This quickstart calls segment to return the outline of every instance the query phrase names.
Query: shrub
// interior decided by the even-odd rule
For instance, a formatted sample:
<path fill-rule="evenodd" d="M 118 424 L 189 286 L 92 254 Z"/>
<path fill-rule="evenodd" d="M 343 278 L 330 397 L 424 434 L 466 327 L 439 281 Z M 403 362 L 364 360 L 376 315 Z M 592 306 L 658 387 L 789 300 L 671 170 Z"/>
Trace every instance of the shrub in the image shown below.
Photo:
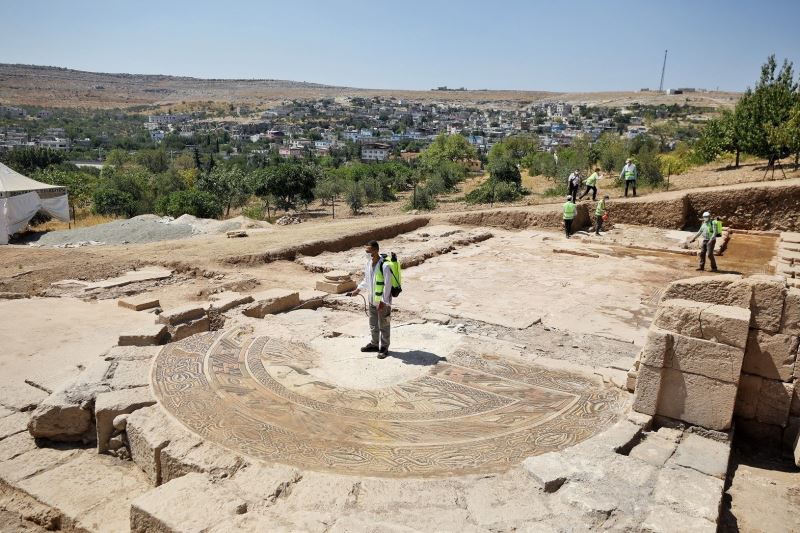
<path fill-rule="evenodd" d="M 105 187 L 95 191 L 93 195 L 93 209 L 95 213 L 99 214 L 115 216 L 121 216 L 129 218 L 136 214 L 136 199 L 129 193 L 115 188 Z"/>
<path fill-rule="evenodd" d="M 523 194 L 523 190 L 512 182 L 495 180 L 491 178 L 469 193 L 465 197 L 465 201 L 470 204 L 501 202 L 510 202 L 518 200 Z"/>
<path fill-rule="evenodd" d="M 157 201 L 156 210 L 158 214 L 178 217 L 184 214 L 188 214 L 202 218 L 218 218 L 223 213 L 223 207 L 216 197 L 210 193 L 194 189 L 183 191 L 177 191 L 162 197 Z"/>
<path fill-rule="evenodd" d="M 404 207 L 405 210 L 433 210 L 436 206 L 435 193 L 429 186 L 419 186 L 409 198 L 408 202 Z"/>
<path fill-rule="evenodd" d="M 543 193 L 543 197 L 566 197 L 568 190 L 568 186 L 564 183 L 558 183 L 553 187 L 546 189 Z"/>

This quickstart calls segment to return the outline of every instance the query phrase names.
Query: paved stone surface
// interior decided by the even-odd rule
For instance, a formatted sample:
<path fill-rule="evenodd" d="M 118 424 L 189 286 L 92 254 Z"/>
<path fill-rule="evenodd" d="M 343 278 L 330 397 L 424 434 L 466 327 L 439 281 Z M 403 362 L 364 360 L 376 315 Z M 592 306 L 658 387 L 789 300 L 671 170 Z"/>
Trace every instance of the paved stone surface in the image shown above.
<path fill-rule="evenodd" d="M 631 450 L 630 456 L 656 466 L 661 466 L 671 457 L 677 446 L 675 442 L 665 439 L 659 437 L 654 434 L 650 434 L 640 443 Z"/>
<path fill-rule="evenodd" d="M 558 450 L 581 441 L 606 428 L 620 415 L 622 392 L 598 385 L 596 380 L 500 357 L 464 343 L 445 358 L 404 355 L 421 367 L 407 380 L 377 389 L 343 387 L 314 375 L 321 354 L 309 345 L 266 337 L 254 338 L 235 329 L 201 335 L 170 345 L 156 358 L 153 376 L 156 395 L 164 408 L 200 436 L 242 454 L 301 467 L 345 473 L 387 476 L 446 475 L 504 470 L 532 455 Z M 203 411 L 191 408 L 202 403 Z M 638 432 L 640 427 L 625 421 Z"/>
<path fill-rule="evenodd" d="M 724 480 L 727 472 L 730 449 L 728 444 L 699 436 L 694 434 L 688 434 L 681 441 L 674 456 L 670 459 L 670 463 L 694 469 L 705 474 Z"/>
<path fill-rule="evenodd" d="M 167 326 L 160 324 L 153 324 L 146 326 L 140 327 L 134 330 L 120 334 L 118 342 L 118 346 L 154 346 L 164 344 L 168 338 Z"/>
<path fill-rule="evenodd" d="M 134 388 L 114 391 L 98 394 L 95 403 L 95 423 L 96 427 L 98 452 L 104 452 L 108 450 L 108 441 L 114 432 L 113 421 L 119 414 L 128 414 L 138 409 L 154 404 L 155 400 L 147 387 Z"/>

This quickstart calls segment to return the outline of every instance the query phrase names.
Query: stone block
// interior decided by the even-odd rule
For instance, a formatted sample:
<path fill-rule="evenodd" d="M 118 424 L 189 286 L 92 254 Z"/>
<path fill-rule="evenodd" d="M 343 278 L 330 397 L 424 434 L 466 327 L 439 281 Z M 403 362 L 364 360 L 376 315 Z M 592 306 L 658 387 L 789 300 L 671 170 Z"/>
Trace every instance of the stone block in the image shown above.
<path fill-rule="evenodd" d="M 784 455 L 793 456 L 794 450 L 794 444 L 800 432 L 800 417 L 790 416 L 786 427 L 783 431 L 782 446 L 782 454 Z"/>
<path fill-rule="evenodd" d="M 74 441 L 93 442 L 96 437 L 93 424 L 92 408 L 96 395 L 110 390 L 106 380 L 112 364 L 106 361 L 98 361 L 88 367 L 73 381 L 56 390 L 37 406 L 33 412 L 27 429 L 33 437 L 69 442 Z"/>
<path fill-rule="evenodd" d="M 792 380 L 798 349 L 798 337 L 779 333 L 771 334 L 760 330 L 752 329 L 750 333 L 746 347 L 742 369 L 745 372 L 771 379 L 787 381 Z"/>
<path fill-rule="evenodd" d="M 152 485 L 157 486 L 161 484 L 161 452 L 169 444 L 172 437 L 171 433 L 174 423 L 170 421 L 158 405 L 154 405 L 133 411 L 128 418 L 126 431 L 132 460 L 143 472 Z"/>
<path fill-rule="evenodd" d="M 750 419 L 755 418 L 760 395 L 761 385 L 763 377 L 743 373 L 740 378 L 734 412 L 735 416 Z"/>
<path fill-rule="evenodd" d="M 151 362 L 147 360 L 135 360 L 131 361 L 120 361 L 116 363 L 116 367 L 112 371 L 113 373 L 109 380 L 109 384 L 113 390 L 118 390 L 142 387 L 147 387 L 149 384 L 149 375 Z"/>
<path fill-rule="evenodd" d="M 641 352 L 640 359 L 640 363 L 656 368 L 660 368 L 666 366 L 670 354 L 672 350 L 672 335 L 668 332 L 652 326 L 648 332 L 645 345 Z"/>
<path fill-rule="evenodd" d="M 26 430 L 30 419 L 30 414 L 23 412 L 16 412 L 10 415 L 0 418 L 0 441 L 15 434 L 23 432 Z"/>
<path fill-rule="evenodd" d="M 759 400 L 756 412 L 756 420 L 763 423 L 785 427 L 788 421 L 793 393 L 794 393 L 794 384 L 786 383 L 780 381 L 765 379 L 761 385 Z"/>
<path fill-rule="evenodd" d="M 588 441 L 592 446 L 596 446 L 605 451 L 619 453 L 627 455 L 642 434 L 642 427 L 626 419 L 619 421 L 603 432 L 599 435 Z"/>
<path fill-rule="evenodd" d="M 300 303 L 298 292 L 284 289 L 270 289 L 253 295 L 254 303 L 248 306 L 244 311 L 245 316 L 257 318 L 262 318 L 268 314 L 275 314 L 287 311 L 299 305 Z"/>
<path fill-rule="evenodd" d="M 703 310 L 700 315 L 700 320 L 702 331 L 701 338 L 715 342 L 744 349 L 747 341 L 750 321 L 750 311 L 739 307 L 720 305 L 714 305 Z"/>
<path fill-rule="evenodd" d="M 780 333 L 791 335 L 800 336 L 800 289 L 793 287 L 788 289 L 784 303 L 783 314 L 781 324 Z"/>
<path fill-rule="evenodd" d="M 175 342 L 196 334 L 210 331 L 211 320 L 205 315 L 204 317 L 184 323 L 175 326 L 171 335 L 173 343 Z"/>
<path fill-rule="evenodd" d="M 138 409 L 155 404 L 155 400 L 148 386 L 102 393 L 98 395 L 95 402 L 95 423 L 97 434 L 97 447 L 99 454 L 108 450 L 108 441 L 114 433 L 113 421 L 118 415 L 131 413 Z"/>
<path fill-rule="evenodd" d="M 800 416 L 800 386 L 796 380 L 794 383 L 794 387 L 790 409 L 790 415 L 795 416 Z"/>
<path fill-rule="evenodd" d="M 692 469 L 680 467 L 667 467 L 660 469 L 653 493 L 653 503 L 664 505 L 668 507 L 691 517 L 704 519 L 715 524 L 718 520 L 724 485 L 724 481 Z"/>
<path fill-rule="evenodd" d="M 687 300 L 673 300 L 662 300 L 652 324 L 661 329 L 691 337 L 703 339 L 741 348 L 745 347 L 747 339 L 750 314 L 748 310 L 731 306 L 715 305 Z"/>
<path fill-rule="evenodd" d="M 197 304 L 187 304 L 179 307 L 166 310 L 158 316 L 158 322 L 162 324 L 172 325 L 172 326 L 194 320 L 203 317 L 206 313 L 205 309 L 201 306 Z"/>
<path fill-rule="evenodd" d="M 120 334 L 118 341 L 118 346 L 153 346 L 166 344 L 169 339 L 169 334 L 165 325 L 161 324 L 154 324 L 143 326 L 131 331 Z"/>
<path fill-rule="evenodd" d="M 557 491 L 564 483 L 573 471 L 573 469 L 560 452 L 551 452 L 527 458 L 523 463 L 523 468 L 529 473 L 531 477 L 540 489 L 547 493 L 551 493 Z"/>
<path fill-rule="evenodd" d="M 708 520 L 703 518 L 690 517 L 682 512 L 676 511 L 665 505 L 655 505 L 650 507 L 650 511 L 641 525 L 641 531 L 651 533 L 674 533 L 679 523 L 679 530 L 683 533 L 717 533 L 717 522 Z"/>
<path fill-rule="evenodd" d="M 653 367 L 646 364 L 641 364 L 638 373 L 637 380 L 632 409 L 637 412 L 649 415 L 654 415 L 657 413 L 659 397 L 662 384 L 662 369 Z"/>
<path fill-rule="evenodd" d="M 160 456 L 161 482 L 165 483 L 190 473 L 207 473 L 219 477 L 227 477 L 231 475 L 242 466 L 243 460 L 235 454 L 212 443 L 203 441 L 187 433 L 187 434 L 177 439 L 173 438 L 167 446 L 162 449 Z"/>
<path fill-rule="evenodd" d="M 659 427 L 655 434 L 659 438 L 670 441 L 676 443 L 680 442 L 683 436 L 683 431 L 680 429 L 669 427 L 663 426 L 665 427 Z"/>
<path fill-rule="evenodd" d="M 735 427 L 736 439 L 746 440 L 758 446 L 758 450 L 778 453 L 782 444 L 783 430 L 779 425 L 767 424 L 760 422 L 755 419 L 745 419 L 737 418 Z"/>
<path fill-rule="evenodd" d="M 678 445 L 676 453 L 670 459 L 668 463 L 694 469 L 707 475 L 712 476 L 724 481 L 727 473 L 730 451 L 730 444 L 700 436 L 696 434 L 687 434 Z"/>
<path fill-rule="evenodd" d="M 644 430 L 648 430 L 652 427 L 653 419 L 653 415 L 648 415 L 634 411 L 630 411 L 627 416 L 627 419 L 631 422 L 639 426 Z"/>
<path fill-rule="evenodd" d="M 303 309 L 316 309 L 322 306 L 326 297 L 328 296 L 328 293 L 313 289 L 299 290 L 299 299 Z"/>
<path fill-rule="evenodd" d="M 736 396 L 737 388 L 736 384 L 722 381 L 695 374 L 685 373 L 666 367 L 662 372 L 657 414 L 715 430 L 726 430 L 730 428 Z"/>
<path fill-rule="evenodd" d="M 787 292 L 786 281 L 782 276 L 760 275 L 754 275 L 744 279 L 744 282 L 750 285 L 753 291 L 753 297 L 751 303 L 751 327 L 771 333 L 777 333 L 780 329 L 785 297 Z"/>
<path fill-rule="evenodd" d="M 0 440 L 0 463 L 4 462 L 32 450 L 37 449 L 36 443 L 32 436 L 25 431 L 23 426 L 23 431 L 18 433 L 12 434 Z"/>
<path fill-rule="evenodd" d="M 340 294 L 354 290 L 357 286 L 357 284 L 354 280 L 341 281 L 317 280 L 315 287 L 317 290 L 331 294 Z"/>
<path fill-rule="evenodd" d="M 162 348 L 159 346 L 114 346 L 104 354 L 105 361 L 124 361 L 143 360 L 150 361 L 159 353 Z"/>
<path fill-rule="evenodd" d="M 191 473 L 163 485 L 139 497 L 132 502 L 130 510 L 130 532 L 135 533 L 180 532 L 208 531 L 216 524 L 226 519 L 247 512 L 247 503 L 231 490 L 219 483 L 214 482 L 203 474 Z"/>
<path fill-rule="evenodd" d="M 118 306 L 121 307 L 131 309 L 135 311 L 140 311 L 160 307 L 160 302 L 158 298 L 145 294 L 144 294 L 118 300 Z"/>
<path fill-rule="evenodd" d="M 742 348 L 700 339 L 685 336 L 678 334 L 673 334 L 672 350 L 668 354 L 665 366 L 681 371 L 704 376 L 735 384 L 739 381 L 744 353 Z"/>
<path fill-rule="evenodd" d="M 733 306 L 749 309 L 752 291 L 749 285 L 742 283 L 742 276 L 729 274 L 725 275 L 694 277 L 675 281 L 670 284 L 665 291 L 662 300 L 675 299 L 682 299 L 714 304 Z"/>
<path fill-rule="evenodd" d="M 253 297 L 249 295 L 244 295 L 240 293 L 231 291 L 227 291 L 213 295 L 210 297 L 212 301 L 210 307 L 220 312 L 225 312 L 235 307 L 253 302 Z"/>
<path fill-rule="evenodd" d="M 650 434 L 632 449 L 629 456 L 655 466 L 659 467 L 665 464 L 675 451 L 677 444 L 671 440 L 661 438 L 654 434 Z"/>

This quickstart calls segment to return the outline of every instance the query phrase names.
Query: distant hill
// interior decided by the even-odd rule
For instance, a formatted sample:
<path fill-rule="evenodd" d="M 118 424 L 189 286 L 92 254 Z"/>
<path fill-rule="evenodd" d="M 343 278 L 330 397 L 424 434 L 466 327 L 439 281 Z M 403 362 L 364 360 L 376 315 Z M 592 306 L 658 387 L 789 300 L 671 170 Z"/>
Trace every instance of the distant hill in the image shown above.
<path fill-rule="evenodd" d="M 204 79 L 178 76 L 88 72 L 56 67 L 14 64 L 0 64 L 0 103 L 52 107 L 122 108 L 143 105 L 176 105 L 208 102 L 218 104 L 250 105 L 260 107 L 291 99 L 301 100 L 345 96 L 393 96 L 404 99 L 470 103 L 476 105 L 515 106 L 545 100 L 559 100 L 621 107 L 635 101 L 650 103 L 684 103 L 687 97 L 692 104 L 713 107 L 733 105 L 740 95 L 735 93 L 695 93 L 671 96 L 641 92 L 565 93 L 534 91 L 500 90 L 417 91 L 339 87 L 314 83 L 267 79 Z"/>

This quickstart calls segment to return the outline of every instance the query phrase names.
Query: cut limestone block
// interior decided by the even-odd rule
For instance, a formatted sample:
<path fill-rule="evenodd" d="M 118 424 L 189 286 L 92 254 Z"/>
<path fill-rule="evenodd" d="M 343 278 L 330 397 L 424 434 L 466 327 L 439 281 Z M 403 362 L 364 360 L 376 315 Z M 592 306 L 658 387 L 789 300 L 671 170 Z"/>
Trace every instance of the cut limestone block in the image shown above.
<path fill-rule="evenodd" d="M 800 384 L 795 380 L 793 394 L 790 409 L 790 415 L 795 416 L 800 416 Z"/>
<path fill-rule="evenodd" d="M 540 489 L 547 493 L 551 493 L 557 491 L 574 471 L 572 467 L 560 452 L 551 452 L 527 458 L 523 463 L 523 467 L 529 473 Z"/>
<path fill-rule="evenodd" d="M 722 480 L 726 477 L 730 452 L 730 444 L 707 438 L 694 434 L 690 434 L 685 436 L 678 446 L 676 452 L 668 463 L 694 469 L 705 474 Z"/>
<path fill-rule="evenodd" d="M 253 297 L 249 295 L 244 295 L 240 293 L 231 291 L 227 291 L 213 295 L 210 297 L 212 301 L 210 308 L 222 312 L 227 311 L 235 307 L 253 302 Z"/>
<path fill-rule="evenodd" d="M 28 424 L 30 420 L 30 414 L 23 412 L 16 412 L 8 416 L 0 418 L 0 441 L 15 434 L 23 432 L 27 429 Z"/>
<path fill-rule="evenodd" d="M 748 310 L 732 306 L 714 305 L 687 300 L 678 300 L 674 299 L 662 301 L 653 322 L 659 328 L 687 336 L 709 340 L 737 347 L 744 348 L 746 344 L 750 319 L 750 314 Z"/>
<path fill-rule="evenodd" d="M 700 518 L 716 523 L 723 495 L 724 481 L 689 468 L 677 467 L 665 467 L 660 470 L 653 493 L 653 499 L 655 503 L 665 505 L 675 510 L 695 518 Z"/>
<path fill-rule="evenodd" d="M 759 400 L 756 412 L 756 420 L 761 423 L 777 425 L 783 427 L 787 425 L 792 398 L 794 391 L 794 384 L 786 383 L 780 381 L 764 379 L 761 385 Z"/>
<path fill-rule="evenodd" d="M 315 286 L 316 290 L 325 292 L 331 294 L 340 294 L 355 290 L 357 286 L 356 282 L 352 280 L 343 281 L 337 282 L 325 280 L 318 280 Z"/>
<path fill-rule="evenodd" d="M 139 497 L 130 506 L 130 532 L 135 533 L 178 532 L 209 531 L 216 524 L 235 515 L 244 514 L 247 510 L 247 503 L 231 490 L 222 484 L 214 482 L 203 474 L 191 473 L 163 485 Z"/>
<path fill-rule="evenodd" d="M 662 384 L 662 369 L 653 367 L 646 364 L 641 364 L 638 373 L 636 387 L 634 395 L 633 410 L 648 415 L 653 415 L 657 414 L 659 395 Z"/>
<path fill-rule="evenodd" d="M 759 275 L 754 275 L 744 279 L 745 283 L 749 284 L 753 290 L 753 298 L 751 304 L 752 317 L 751 322 L 751 327 L 775 334 L 780 329 L 785 297 L 787 292 L 785 279 L 781 276 Z"/>
<path fill-rule="evenodd" d="M 126 430 L 132 460 L 145 474 L 153 486 L 161 485 L 161 452 L 169 443 L 176 425 L 170 421 L 158 405 L 154 405 L 133 411 L 128 418 Z"/>
<path fill-rule="evenodd" d="M 783 381 L 790 381 L 793 376 L 798 347 L 798 337 L 776 333 L 772 334 L 755 329 L 750 331 L 742 369 L 745 372 L 771 379 L 775 379 Z"/>
<path fill-rule="evenodd" d="M 244 311 L 245 316 L 257 318 L 263 318 L 268 314 L 275 314 L 287 311 L 299 305 L 300 301 L 298 292 L 284 289 L 271 289 L 253 294 L 254 303 L 249 305 Z"/>
<path fill-rule="evenodd" d="M 159 353 L 162 348 L 159 346 L 115 346 L 108 350 L 104 355 L 105 361 L 124 361 L 143 360 L 150 361 Z"/>
<path fill-rule="evenodd" d="M 171 440 L 169 444 L 161 450 L 160 459 L 161 482 L 166 483 L 189 473 L 207 473 L 219 477 L 228 477 L 241 468 L 244 461 L 235 454 L 212 443 L 203 441 L 191 435 L 187 434 L 180 438 Z"/>
<path fill-rule="evenodd" d="M 195 334 L 210 331 L 211 322 L 209 317 L 204 317 L 184 323 L 175 326 L 172 332 L 172 341 L 178 341 Z"/>
<path fill-rule="evenodd" d="M 782 320 L 781 324 L 780 333 L 791 335 L 800 335 L 800 289 L 792 287 L 787 292 L 784 307 Z"/>
<path fill-rule="evenodd" d="M 677 445 L 674 441 L 661 438 L 654 434 L 650 434 L 641 442 L 632 449 L 629 456 L 655 466 L 659 467 L 665 464 L 675 451 Z"/>
<path fill-rule="evenodd" d="M 737 390 L 736 384 L 722 381 L 694 374 L 685 373 L 666 367 L 662 372 L 657 414 L 698 425 L 708 429 L 725 430 L 730 429 Z"/>
<path fill-rule="evenodd" d="M 681 533 L 716 533 L 718 529 L 717 522 L 708 520 L 703 518 L 689 517 L 682 511 L 677 511 L 665 505 L 653 505 L 641 525 L 641 531 L 649 533 L 672 533 L 676 531 L 676 524 L 679 524 Z"/>
<path fill-rule="evenodd" d="M 158 298 L 145 294 L 142 295 L 138 295 L 133 297 L 125 298 L 118 300 L 118 306 L 121 307 L 131 309 L 135 311 L 140 311 L 160 307 L 160 302 Z"/>
<path fill-rule="evenodd" d="M 7 461 L 29 451 L 37 449 L 36 441 L 25 431 L 24 427 L 22 432 L 12 434 L 0 440 L 0 463 Z"/>
<path fill-rule="evenodd" d="M 313 289 L 299 290 L 299 296 L 300 304 L 302 309 L 316 309 L 322 306 L 326 297 L 328 296 L 328 293 Z"/>
<path fill-rule="evenodd" d="M 672 282 L 665 291 L 662 300 L 675 299 L 683 299 L 715 304 L 734 306 L 749 309 L 752 291 L 749 285 L 742 283 L 742 276 L 729 274 L 728 275 L 706 276 L 683 279 Z"/>
<path fill-rule="evenodd" d="M 141 408 L 155 404 L 155 400 L 148 386 L 102 393 L 97 396 L 95 403 L 95 422 L 97 434 L 97 444 L 98 452 L 102 453 L 108 450 L 108 441 L 114 432 L 113 422 L 118 415 L 131 413 Z"/>
<path fill-rule="evenodd" d="M 131 331 L 123 333 L 119 336 L 118 343 L 119 346 L 153 346 L 166 344 L 169 339 L 169 334 L 166 326 L 159 324 L 153 324 L 151 325 L 143 326 Z"/>
<path fill-rule="evenodd" d="M 94 419 L 91 411 L 96 395 L 110 390 L 106 380 L 111 368 L 111 363 L 107 361 L 99 361 L 87 367 L 74 381 L 66 384 L 52 393 L 33 411 L 28 427 L 30 434 L 34 437 L 62 441 L 76 441 L 93 442 L 96 436 L 93 425 Z"/>
<path fill-rule="evenodd" d="M 640 359 L 641 363 L 656 368 L 660 368 L 667 365 L 672 349 L 673 336 L 670 333 L 652 326 L 648 332 L 646 342 L 641 354 Z"/>
<path fill-rule="evenodd" d="M 682 371 L 736 384 L 739 380 L 744 353 L 741 348 L 676 334 L 672 334 L 672 349 L 668 354 L 666 367 L 670 367 Z"/>
<path fill-rule="evenodd" d="M 175 325 L 191 321 L 203 317 L 206 312 L 204 308 L 196 304 L 187 304 L 179 307 L 167 310 L 160 314 L 157 321 L 162 324 Z"/>
<path fill-rule="evenodd" d="M 149 383 L 150 361 L 146 360 L 135 360 L 131 361 L 118 361 L 109 380 L 109 384 L 113 390 L 118 390 L 142 387 L 147 387 Z"/>
<path fill-rule="evenodd" d="M 61 526 L 54 529 L 74 531 L 115 532 L 128 530 L 130 502 L 150 489 L 146 481 L 130 464 L 111 457 L 94 454 L 86 449 L 48 468 L 42 465 L 38 473 L 16 483 L 19 493 L 24 493 L 61 514 Z"/>
<path fill-rule="evenodd" d="M 734 412 L 737 417 L 749 419 L 755 418 L 759 400 L 762 381 L 761 377 L 743 373 L 740 378 Z"/>

